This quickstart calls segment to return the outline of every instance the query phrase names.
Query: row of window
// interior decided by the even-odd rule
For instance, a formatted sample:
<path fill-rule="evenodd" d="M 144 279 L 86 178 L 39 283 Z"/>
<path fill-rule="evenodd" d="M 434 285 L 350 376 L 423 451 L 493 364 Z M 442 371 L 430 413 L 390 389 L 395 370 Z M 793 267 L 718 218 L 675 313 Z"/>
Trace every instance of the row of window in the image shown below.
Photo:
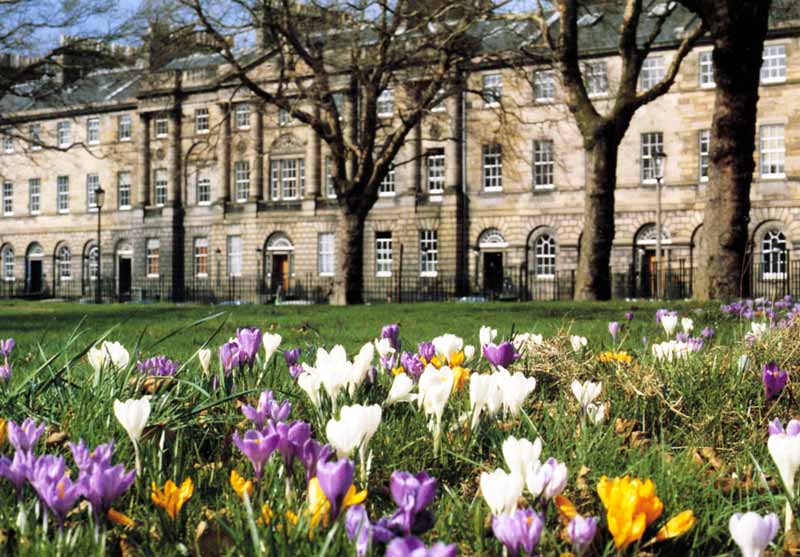
<path fill-rule="evenodd" d="M 782 45 L 766 45 L 763 52 L 763 61 L 761 69 L 761 83 L 765 84 L 785 82 L 786 78 L 786 47 Z M 600 96 L 608 94 L 609 89 L 608 68 L 606 61 L 593 61 L 583 64 L 583 74 L 587 93 L 591 96 Z M 640 71 L 639 88 L 644 91 L 649 90 L 660 82 L 666 74 L 667 64 L 665 57 L 653 55 L 644 60 Z M 556 88 L 557 76 L 554 70 L 544 70 L 533 73 L 533 97 L 536 102 L 552 102 L 556 97 Z M 503 93 L 502 75 L 498 73 L 483 74 L 482 94 L 484 99 L 490 106 L 500 103 Z M 715 86 L 712 55 L 712 51 L 701 51 L 698 58 L 699 85 L 704 88 L 710 88 Z"/>
<path fill-rule="evenodd" d="M 58 176 L 56 180 L 56 208 L 59 213 L 70 213 L 70 176 Z M 125 171 L 118 173 L 117 195 L 118 203 L 118 208 L 123 210 L 131 208 L 131 172 Z M 41 213 L 42 199 L 42 184 L 40 178 L 30 178 L 28 182 L 28 210 L 30 215 L 37 215 Z M 86 208 L 91 211 L 96 210 L 96 191 L 100 186 L 99 174 L 87 174 L 86 179 Z M 4 181 L 2 189 L 2 207 L 4 216 L 14 216 L 14 184 L 9 181 Z"/>

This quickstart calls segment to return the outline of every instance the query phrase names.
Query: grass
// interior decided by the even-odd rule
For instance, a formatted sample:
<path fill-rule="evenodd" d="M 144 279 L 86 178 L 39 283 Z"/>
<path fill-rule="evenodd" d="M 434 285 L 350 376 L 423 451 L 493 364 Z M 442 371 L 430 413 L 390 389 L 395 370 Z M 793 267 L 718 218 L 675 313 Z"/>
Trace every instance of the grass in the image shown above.
<path fill-rule="evenodd" d="M 282 356 L 218 390 L 200 370 L 194 353 L 206 343 L 213 351 L 213 368 L 217 367 L 216 349 L 242 326 L 254 326 L 283 335 L 282 348 L 303 347 L 303 360 L 312 364 L 315 347 L 342 343 L 351 357 L 389 322 L 400 322 L 404 349 L 415 350 L 417 343 L 449 331 L 477 346 L 480 325 L 492 325 L 503 339 L 520 332 L 542 333 L 546 341 L 513 367 L 538 380 L 519 417 L 484 418 L 474 433 L 458 421 L 469 409 L 469 386 L 451 397 L 444 415 L 445 433 L 442 454 L 435 457 L 427 420 L 412 404 L 383 407 L 383 422 L 369 445 L 373 453 L 366 506 L 373 520 L 395 510 L 388 488 L 392 470 L 427 471 L 438 480 L 434 528 L 422 538 L 458 544 L 459 555 L 502 555 L 501 545 L 491 536 L 488 507 L 478 492 L 479 473 L 504 466 L 501 444 L 509 435 L 544 440 L 543 457 L 554 456 L 569 467 L 566 494 L 584 514 L 604 515 L 595 488 L 600 477 L 630 474 L 654 480 L 665 511 L 657 525 L 686 508 L 693 509 L 699 521 L 684 537 L 647 548 L 658 555 L 721 555 L 734 551 L 726 525 L 732 512 L 747 510 L 780 512 L 784 501 L 765 443 L 766 420 L 779 416 L 784 422 L 796 412 L 791 384 L 777 402 L 765 403 L 760 380 L 760 365 L 773 358 L 792 373 L 800 362 L 797 328 L 776 332 L 749 347 L 742 338 L 749 323 L 723 317 L 716 306 L 669 304 L 695 321 L 696 332 L 709 324 L 717 329 L 717 339 L 683 363 L 656 363 L 643 343 L 665 340 L 652 318 L 657 306 L 649 303 L 435 304 L 351 307 L 115 305 L 103 306 L 18 302 L 0 305 L 0 338 L 15 337 L 14 375 L 0 395 L 0 416 L 19 421 L 29 416 L 46 423 L 49 442 L 39 442 L 38 451 L 62 455 L 77 474 L 65 443 L 83 438 L 90 446 L 116 439 L 115 461 L 133 467 L 133 447 L 112 414 L 112 400 L 142 397 L 142 381 L 134 365 L 123 371 L 95 373 L 82 356 L 101 336 L 124 343 L 135 360 L 163 353 L 184 363 L 175 380 L 159 386 L 152 398 L 153 409 L 142 444 L 143 475 L 114 506 L 135 520 L 133 528 L 108 527 L 98 543 L 85 502 L 68 520 L 68 537 L 62 541 L 52 530 L 45 534 L 36 515 L 33 490 L 26 488 L 25 507 L 30 521 L 24 534 L 16 524 L 18 511 L 11 484 L 0 479 L 0 525 L 8 554 L 42 555 L 87 553 L 239 555 L 352 555 L 355 549 L 344 533 L 344 520 L 317 529 L 310 540 L 300 466 L 296 462 L 289 495 L 279 459 L 274 456 L 252 498 L 256 512 L 267 503 L 274 513 L 270 525 L 252 524 L 228 480 L 231 469 L 252 478 L 252 466 L 231 442 L 231 435 L 248 427 L 238 407 L 243 401 L 253 404 L 265 387 L 292 401 L 292 419 L 307 419 L 316 438 L 324 442 L 329 405 L 317 412 L 289 376 Z M 174 522 L 150 502 L 150 482 L 180 481 L 191 476 L 196 491 Z M 575 379 L 601 381 L 609 418 L 597 427 L 587 424 L 569 389 Z M 544 510 L 547 526 L 538 551 L 546 556 L 566 552 L 570 546 L 559 534 L 559 520 L 554 505 L 541 506 L 528 496 L 528 503 Z M 361 385 L 352 399 L 342 394 L 339 404 L 382 404 L 392 379 L 382 373 L 374 385 Z M 616 554 L 603 519 L 590 555 Z M 633 364 L 600 363 L 597 353 L 620 348 L 633 355 Z M 614 343 L 607 326 L 633 308 L 636 316 Z M 588 337 L 588 352 L 577 357 L 569 346 L 568 332 Z M 741 354 L 748 353 L 752 366 L 742 373 L 736 364 Z M 487 363 L 476 359 L 469 363 L 474 372 L 488 373 Z M 285 517 L 286 510 L 300 513 L 301 523 L 293 527 Z M 757 472 L 760 466 L 770 481 L 765 489 Z M 13 451 L 7 442 L 0 450 L 9 456 Z"/>

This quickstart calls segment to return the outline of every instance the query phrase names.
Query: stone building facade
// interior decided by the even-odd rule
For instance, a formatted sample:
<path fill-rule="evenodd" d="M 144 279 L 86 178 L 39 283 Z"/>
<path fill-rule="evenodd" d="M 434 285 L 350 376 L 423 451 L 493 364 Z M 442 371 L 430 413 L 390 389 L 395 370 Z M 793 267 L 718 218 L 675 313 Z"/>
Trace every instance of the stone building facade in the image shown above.
<path fill-rule="evenodd" d="M 124 299 L 149 293 L 194 298 L 238 279 L 269 293 L 301 285 L 325 292 L 337 270 L 334 247 L 337 208 L 328 171 L 326 147 L 312 131 L 242 91 L 216 55 L 197 54 L 171 61 L 156 70 L 139 67 L 93 72 L 69 84 L 63 95 L 35 101 L 20 96 L 4 99 L 0 126 L 0 275 L 6 293 L 34 295 L 41 292 L 88 297 L 94 292 L 97 263 L 97 216 L 93 191 L 99 185 L 107 192 L 101 214 L 101 265 L 105 295 Z M 529 297 L 567 297 L 564 281 L 576 268 L 582 220 L 585 161 L 579 132 L 563 103 L 556 73 L 547 69 L 516 70 L 480 65 L 468 77 L 469 92 L 447 100 L 411 135 L 368 220 L 364 246 L 366 283 L 392 283 L 399 275 L 425 286 L 462 283 L 474 291 L 495 291 L 524 283 Z M 637 112 L 620 148 L 616 202 L 616 234 L 612 259 L 616 294 L 651 294 L 655 243 L 656 173 L 654 152 L 667 153 L 662 182 L 664 267 L 678 272 L 672 282 L 688 294 L 703 250 L 702 226 L 714 88 L 709 45 L 700 44 L 686 59 L 670 92 Z M 752 258 L 758 265 L 758 281 L 783 280 L 800 243 L 800 35 L 787 28 L 771 31 L 764 54 L 750 225 Z M 588 87 L 599 105 L 609 102 L 620 67 L 614 52 L 601 49 L 586 57 Z M 643 68 L 642 88 L 658 80 L 670 63 L 675 47 L 667 45 L 653 52 Z M 392 94 L 384 98 L 385 118 L 397 117 Z"/>

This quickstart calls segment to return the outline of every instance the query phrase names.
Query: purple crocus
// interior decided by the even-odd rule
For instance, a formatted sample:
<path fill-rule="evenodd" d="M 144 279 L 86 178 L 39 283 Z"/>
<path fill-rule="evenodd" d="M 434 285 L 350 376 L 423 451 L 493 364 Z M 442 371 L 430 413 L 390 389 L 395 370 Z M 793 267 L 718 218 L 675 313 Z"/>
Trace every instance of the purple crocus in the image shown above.
<path fill-rule="evenodd" d="M 400 352 L 401 345 L 399 336 L 400 332 L 399 324 L 390 324 L 383 327 L 381 333 L 381 338 L 389 339 L 391 347 L 397 352 Z"/>
<path fill-rule="evenodd" d="M 68 444 L 74 460 L 77 466 L 81 472 L 88 472 L 92 465 L 96 464 L 100 466 L 110 466 L 114 448 L 114 441 L 112 440 L 108 443 L 98 445 L 92 452 L 81 438 L 78 444 L 72 443 Z"/>
<path fill-rule="evenodd" d="M 710 340 L 714 338 L 716 334 L 716 332 L 714 328 L 710 326 L 706 326 L 702 331 L 700 336 L 707 340 Z"/>
<path fill-rule="evenodd" d="M 671 312 L 669 310 L 665 308 L 660 308 L 662 309 L 658 309 L 655 313 L 655 318 L 656 324 L 661 324 L 661 318 L 667 315 Z"/>
<path fill-rule="evenodd" d="M 232 341 L 223 344 L 219 349 L 219 355 L 222 366 L 226 374 L 229 374 L 243 364 L 243 357 L 239 343 L 236 341 Z"/>
<path fill-rule="evenodd" d="M 265 433 L 270 434 L 275 434 L 278 438 L 276 449 L 282 454 L 287 471 L 291 471 L 291 466 L 294 459 L 301 456 L 301 452 L 306 442 L 310 439 L 311 433 L 310 425 L 306 422 L 298 420 L 290 424 L 283 422 L 269 422 Z"/>
<path fill-rule="evenodd" d="M 331 517 L 337 517 L 340 510 L 342 501 L 353 482 L 354 468 L 352 461 L 347 458 L 343 458 L 337 461 L 326 462 L 321 461 L 317 463 L 317 477 L 320 487 L 326 498 L 331 503 Z"/>
<path fill-rule="evenodd" d="M 631 322 L 634 318 L 634 312 L 630 311 L 628 312 L 626 312 L 625 317 L 626 321 Z"/>
<path fill-rule="evenodd" d="M 567 526 L 567 533 L 577 556 L 582 556 L 593 540 L 597 530 L 597 519 L 594 517 L 584 517 L 580 515 L 575 515 Z"/>
<path fill-rule="evenodd" d="M 262 339 L 262 332 L 257 327 L 250 327 L 246 328 L 239 328 L 236 332 L 237 341 L 240 349 L 242 363 L 246 363 L 252 366 L 261 347 Z"/>
<path fill-rule="evenodd" d="M 0 457 L 0 475 L 8 480 L 14 485 L 16 493 L 18 499 L 22 499 L 23 488 L 26 481 L 31 474 L 36 458 L 31 452 L 16 450 L 12 460 L 5 456 Z"/>
<path fill-rule="evenodd" d="M 331 446 L 327 444 L 323 445 L 311 437 L 303 445 L 298 456 L 303 465 L 306 470 L 306 479 L 307 481 L 316 475 L 317 464 L 320 462 L 325 462 L 333 456 L 334 452 Z"/>
<path fill-rule="evenodd" d="M 419 538 L 413 536 L 409 536 L 404 538 L 396 538 L 389 543 L 386 548 L 385 557 L 455 557 L 457 554 L 457 548 L 455 544 L 446 545 L 440 541 L 428 548 Z"/>
<path fill-rule="evenodd" d="M 608 323 L 608 329 L 613 341 L 616 341 L 617 336 L 623 326 L 618 322 L 614 321 Z"/>
<path fill-rule="evenodd" d="M 688 342 L 689 338 L 690 338 L 688 334 L 684 332 L 678 332 L 676 335 L 676 341 L 685 343 Z"/>
<path fill-rule="evenodd" d="M 432 502 L 436 494 L 436 479 L 430 476 L 424 471 L 414 475 L 405 471 L 396 471 L 391 474 L 390 489 L 393 499 L 399 508 L 397 512 L 390 520 L 390 524 L 405 535 L 416 534 L 422 534 L 433 525 L 433 516 L 425 510 Z"/>
<path fill-rule="evenodd" d="M 769 423 L 768 428 L 769 435 L 773 435 L 784 434 L 792 437 L 800 435 L 800 420 L 793 419 L 788 422 L 785 429 L 778 418 L 776 418 L 771 422 Z"/>
<path fill-rule="evenodd" d="M 482 349 L 484 357 L 495 367 L 499 367 L 506 368 L 513 363 L 518 360 L 521 356 L 511 342 L 506 341 L 498 345 L 492 343 L 484 345 Z"/>
<path fill-rule="evenodd" d="M 528 487 L 532 494 L 537 498 L 540 494 L 545 500 L 549 500 L 562 492 L 566 486 L 568 472 L 565 463 L 559 463 L 555 458 L 550 457 L 540 466 L 529 480 Z"/>
<path fill-rule="evenodd" d="M 768 401 L 778 397 L 787 383 L 788 379 L 788 374 L 785 370 L 781 370 L 775 361 L 771 361 L 763 366 L 762 379 L 765 391 L 766 397 Z"/>
<path fill-rule="evenodd" d="M 122 495 L 133 483 L 136 476 L 136 470 L 126 472 L 124 466 L 120 464 L 114 466 L 94 463 L 88 472 L 80 474 L 79 481 L 83 486 L 84 497 L 90 502 L 95 519 L 95 524 L 99 525 L 101 520 L 107 513 L 116 499 Z"/>
<path fill-rule="evenodd" d="M 0 382 L 7 383 L 11 377 L 12 373 L 12 366 L 9 362 L 4 362 L 0 367 Z"/>
<path fill-rule="evenodd" d="M 407 352 L 403 352 L 400 357 L 400 364 L 409 376 L 415 381 L 417 381 L 424 370 L 425 366 L 422 361 L 417 355 Z"/>
<path fill-rule="evenodd" d="M 275 450 L 278 443 L 278 435 L 273 432 L 265 434 L 257 430 L 247 430 L 243 437 L 239 437 L 238 432 L 233 434 L 233 442 L 240 450 L 253 464 L 257 480 L 261 479 L 264 465 Z"/>
<path fill-rule="evenodd" d="M 357 557 L 364 557 L 368 551 L 372 541 L 372 528 L 367 511 L 362 505 L 355 505 L 347 510 L 345 521 L 345 528 L 348 538 L 356 543 L 356 551 Z"/>
<path fill-rule="evenodd" d="M 692 353 L 696 353 L 700 351 L 703 347 L 705 343 L 704 339 L 700 337 L 689 337 L 686 341 L 689 347 L 689 351 Z"/>
<path fill-rule="evenodd" d="M 492 517 L 492 530 L 495 536 L 508 550 L 509 557 L 517 557 L 522 553 L 529 555 L 533 554 L 535 547 L 538 543 L 544 527 L 544 521 L 541 515 L 529 509 L 520 509 L 509 515 L 500 515 Z"/>
<path fill-rule="evenodd" d="M 424 359 L 426 363 L 430 363 L 436 352 L 435 345 L 431 342 L 423 342 L 418 344 L 418 353 L 420 357 Z"/>
<path fill-rule="evenodd" d="M 10 356 L 11 352 L 15 346 L 15 338 L 7 338 L 9 339 L 0 340 L 0 353 L 4 358 L 8 358 Z"/>
<path fill-rule="evenodd" d="M 54 479 L 50 478 L 40 483 L 36 488 L 38 495 L 56 517 L 60 529 L 63 533 L 65 519 L 67 514 L 75 505 L 77 501 L 83 494 L 83 485 L 79 482 L 73 482 L 67 473 L 63 473 L 60 478 Z"/>
<path fill-rule="evenodd" d="M 30 453 L 43 433 L 45 428 L 43 422 L 38 428 L 36 424 L 31 418 L 27 418 L 21 425 L 17 425 L 13 420 L 8 422 L 8 434 L 9 442 L 19 451 Z"/>
<path fill-rule="evenodd" d="M 165 376 L 174 376 L 180 365 L 179 361 L 174 361 L 165 356 L 155 356 L 143 361 L 137 362 L 137 367 L 140 372 L 147 375 L 164 377 Z"/>
<path fill-rule="evenodd" d="M 266 390 L 261 393 L 258 404 L 255 408 L 249 405 L 242 405 L 241 409 L 246 418 L 251 421 L 255 425 L 257 429 L 262 430 L 268 418 L 278 423 L 284 421 L 289 417 L 291 410 L 291 404 L 287 399 L 279 403 L 275 401 L 272 391 Z"/>
<path fill-rule="evenodd" d="M 293 379 L 297 379 L 298 376 L 303 372 L 303 368 L 299 363 L 299 358 L 302 350 L 298 347 L 284 351 L 284 357 L 289 368 L 290 373 Z"/>

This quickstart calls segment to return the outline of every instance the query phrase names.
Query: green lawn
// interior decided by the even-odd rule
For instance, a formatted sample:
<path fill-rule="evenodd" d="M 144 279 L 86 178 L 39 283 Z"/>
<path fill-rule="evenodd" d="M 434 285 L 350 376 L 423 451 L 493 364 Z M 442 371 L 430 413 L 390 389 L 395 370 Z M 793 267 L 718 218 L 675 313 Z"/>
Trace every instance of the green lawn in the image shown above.
<path fill-rule="evenodd" d="M 510 368 L 536 378 L 538 384 L 518 415 L 483 419 L 473 432 L 462 420 L 469 411 L 469 384 L 451 396 L 444 413 L 442 454 L 435 455 L 426 417 L 412 404 L 383 405 L 383 420 L 369 446 L 373 454 L 369 478 L 365 506 L 373 520 L 396 509 L 388 489 L 392 470 L 426 471 L 438 479 L 434 527 L 422 539 L 458 544 L 459 555 L 502 555 L 501 546 L 491 534 L 489 509 L 478 489 L 480 473 L 505 468 L 501 446 L 509 435 L 544 441 L 542 459 L 552 456 L 565 463 L 569 473 L 565 493 L 582 513 L 601 517 L 596 540 L 588 555 L 616 555 L 596 489 L 600 477 L 630 474 L 654 481 L 665 512 L 642 539 L 647 540 L 667 518 L 691 508 L 699 521 L 684 537 L 647 548 L 658 555 L 723 555 L 735 551 L 726 526 L 734 511 L 782 512 L 784 499 L 765 444 L 767 419 L 787 420 L 797 412 L 792 383 L 777 402 L 764 402 L 760 365 L 773 358 L 793 375 L 800 361 L 798 328 L 774 332 L 750 346 L 742 338 L 750 323 L 721 315 L 718 305 L 668 304 L 695 322 L 695 335 L 705 326 L 715 327 L 718 336 L 699 353 L 675 364 L 655 362 L 648 345 L 667 339 L 653 318 L 659 303 L 526 303 L 385 305 L 344 308 L 324 306 L 260 306 L 88 305 L 18 302 L 0 305 L 0 338 L 15 337 L 13 377 L 0 394 L 0 417 L 19 421 L 29 416 L 46 423 L 50 443 L 40 442 L 37 450 L 64 456 L 74 478 L 78 474 L 65 441 L 86 440 L 90 446 L 116 439 L 114 462 L 133 468 L 133 446 L 112 414 L 113 399 L 139 398 L 145 393 L 134 359 L 164 354 L 185 364 L 176 377 L 154 390 L 151 416 L 141 444 L 143 475 L 113 506 L 133 519 L 134 527 L 109 526 L 97 543 L 86 504 L 68 517 L 68 538 L 60 542 L 52 527 L 44 534 L 29 486 L 23 500 L 29 523 L 24 531 L 17 524 L 18 509 L 10 482 L 0 479 L 0 530 L 7 554 L 53 555 L 61 542 L 63 554 L 99 554 L 98 542 L 110 555 L 125 547 L 143 555 L 254 555 L 259 547 L 264 555 L 355 555 L 355 549 L 344 533 L 344 519 L 309 533 L 302 469 L 296 461 L 288 493 L 282 461 L 274 455 L 252 497 L 257 514 L 264 503 L 274 511 L 270 525 L 251 523 L 243 503 L 228 484 L 231 469 L 252 479 L 254 469 L 230 439 L 250 427 L 238 408 L 242 402 L 254 404 L 265 387 L 292 402 L 292 418 L 309 421 L 314 438 L 326 442 L 326 423 L 333 414 L 325 395 L 319 412 L 290 376 L 280 353 L 265 368 L 239 374 L 219 389 L 201 371 L 194 353 L 204 344 L 212 349 L 212 370 L 218 370 L 217 348 L 244 325 L 282 334 L 281 350 L 300 345 L 304 361 L 313 365 L 316 347 L 343 344 L 351 360 L 362 345 L 379 336 L 383 324 L 400 323 L 403 349 L 415 351 L 417 343 L 450 332 L 477 346 L 480 325 L 497 327 L 500 340 L 522 332 L 543 334 L 545 341 Z M 150 483 L 192 478 L 196 491 L 174 522 L 150 502 Z M 101 336 L 122 343 L 131 351 L 131 367 L 118 372 L 93 371 L 82 354 Z M 602 399 L 609 417 L 599 425 L 588 425 L 569 388 L 575 379 L 603 381 Z M 544 512 L 546 526 L 537 553 L 554 555 L 570 551 L 570 544 L 561 537 L 557 509 L 527 495 L 523 503 Z M 339 396 L 338 405 L 384 403 L 393 377 L 380 372 L 375 383 Z M 599 352 L 622 349 L 634 358 L 631 364 L 600 363 Z M 636 315 L 614 343 L 608 331 L 608 321 L 624 322 L 627 310 Z M 571 351 L 568 334 L 586 335 L 589 348 L 579 356 Z M 490 373 L 487 362 L 477 356 L 465 364 L 475 373 Z M 756 472 L 759 465 L 770 480 L 771 489 L 762 489 Z M 736 368 L 740 355 L 748 354 L 753 364 L 744 372 Z M 284 513 L 299 513 L 301 522 L 294 527 Z M 6 441 L 0 452 L 10 456 L 14 451 Z M 373 547 L 372 556 L 383 555 L 380 547 Z"/>

